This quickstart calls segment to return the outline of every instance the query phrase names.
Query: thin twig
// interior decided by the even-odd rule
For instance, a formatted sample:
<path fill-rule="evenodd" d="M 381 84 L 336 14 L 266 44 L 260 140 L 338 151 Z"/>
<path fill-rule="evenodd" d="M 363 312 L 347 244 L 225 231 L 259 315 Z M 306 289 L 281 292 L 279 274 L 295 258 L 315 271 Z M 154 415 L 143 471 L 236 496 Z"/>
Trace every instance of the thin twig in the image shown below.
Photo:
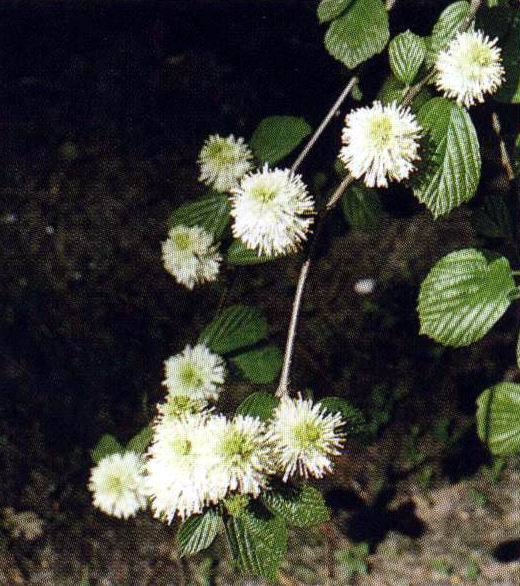
<path fill-rule="evenodd" d="M 328 214 L 335 206 L 347 188 L 355 181 L 351 175 L 347 175 L 333 194 L 320 214 L 317 227 L 309 246 L 307 257 L 301 268 L 298 280 L 297 289 L 294 297 L 281 374 L 279 383 L 276 393 L 277 397 L 288 396 L 289 392 L 289 378 L 300 309 L 302 303 L 305 284 L 310 271 L 311 264 L 316 248 L 316 244 L 325 220 Z M 424 86 L 432 80 L 434 72 L 430 71 L 420 82 L 409 88 L 403 98 L 402 105 L 409 106 Z M 459 30 L 464 31 L 470 26 L 483 0 L 471 0 L 469 13 L 461 24 Z M 395 2 L 388 0 L 387 6 L 393 7 Z"/>
<path fill-rule="evenodd" d="M 492 126 L 495 133 L 497 137 L 499 142 L 499 146 L 501 163 L 507 178 L 508 182 L 513 182 L 515 175 L 508 152 L 503 138 L 501 132 L 501 125 L 499 117 L 497 113 L 493 111 L 492 116 Z"/>
<path fill-rule="evenodd" d="M 283 364 L 278 387 L 276 393 L 277 397 L 287 396 L 289 392 L 289 378 L 298 321 L 303 295 L 305 285 L 316 249 L 316 245 L 328 213 L 332 210 L 347 188 L 351 185 L 354 180 L 351 175 L 347 175 L 329 199 L 325 207 L 320 214 L 318 219 L 317 226 L 309 246 L 307 257 L 300 270 L 295 296 L 293 302 L 284 355 Z"/>
<path fill-rule="evenodd" d="M 315 144 L 322 133 L 340 108 L 344 101 L 351 92 L 353 88 L 359 81 L 358 77 L 353 76 L 348 83 L 338 98 L 320 124 L 291 167 L 291 171 L 294 173 L 298 168 Z"/>

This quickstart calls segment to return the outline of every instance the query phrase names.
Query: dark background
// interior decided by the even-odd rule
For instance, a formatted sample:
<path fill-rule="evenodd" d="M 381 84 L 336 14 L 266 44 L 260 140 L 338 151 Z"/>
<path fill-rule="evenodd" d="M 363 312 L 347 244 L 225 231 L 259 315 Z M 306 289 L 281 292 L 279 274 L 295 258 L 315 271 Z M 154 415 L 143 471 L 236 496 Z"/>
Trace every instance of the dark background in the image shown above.
<path fill-rule="evenodd" d="M 248 137 L 266 114 L 303 115 L 315 128 L 349 78 L 349 72 L 326 53 L 322 42 L 325 29 L 317 23 L 314 1 L 299 0 L 130 2 L 74 1 L 4 2 L 0 6 L 0 499 L 0 505 L 37 511 L 50 528 L 49 541 L 66 573 L 97 558 L 95 541 L 120 543 L 125 526 L 92 511 L 86 489 L 90 463 L 88 451 L 106 431 L 125 441 L 147 422 L 161 396 L 162 361 L 192 341 L 216 311 L 223 285 L 211 285 L 187 293 L 161 268 L 160 247 L 170 210 L 181 202 L 201 194 L 195 159 L 202 143 L 210 132 Z M 472 473 L 486 460 L 472 428 L 475 398 L 488 382 L 495 382 L 514 360 L 511 328 L 515 316 L 504 319 L 492 336 L 466 352 L 443 350 L 419 336 L 414 307 L 418 284 L 438 256 L 476 241 L 466 212 L 460 211 L 435 224 L 406 192 L 391 190 L 392 199 L 384 202 L 394 216 L 379 235 L 348 233 L 339 215 L 333 221 L 308 289 L 295 362 L 294 384 L 312 387 L 316 393 L 348 395 L 372 417 L 380 416 L 394 426 L 389 434 L 404 438 L 409 422 L 428 428 L 435 417 L 447 417 L 450 424 L 464 421 L 470 457 L 435 454 L 440 476 Z M 283 343 L 299 260 L 243 270 L 229 300 L 260 304 L 269 317 L 273 339 Z M 408 29 L 426 35 L 446 1 L 401 0 L 391 14 L 392 33 Z M 338 149 L 341 118 L 336 119 L 303 169 L 306 178 L 333 161 Z M 372 99 L 387 71 L 385 57 L 377 57 L 363 68 L 362 87 L 366 99 Z M 39 544 L 13 547 L 13 554 L 26 579 L 40 570 Z M 380 285 L 370 302 L 351 293 L 356 278 L 375 277 Z M 401 443 L 379 437 L 381 458 L 391 459 Z M 351 477 L 357 461 L 352 457 L 339 479 Z M 67 566 L 63 553 L 70 539 L 74 543 Z M 364 469 L 367 455 L 362 451 L 357 464 Z M 246 392 L 233 380 L 230 392 Z M 229 268 L 223 275 L 224 283 L 234 276 Z M 486 120 L 486 108 L 475 114 Z"/>

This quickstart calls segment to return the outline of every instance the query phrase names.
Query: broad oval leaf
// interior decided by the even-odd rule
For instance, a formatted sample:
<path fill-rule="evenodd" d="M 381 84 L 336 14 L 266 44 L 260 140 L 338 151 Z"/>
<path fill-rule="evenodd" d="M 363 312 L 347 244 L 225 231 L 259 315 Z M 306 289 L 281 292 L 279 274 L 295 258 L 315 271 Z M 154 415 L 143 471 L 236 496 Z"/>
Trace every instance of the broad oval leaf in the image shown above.
<path fill-rule="evenodd" d="M 190 227 L 195 226 L 200 226 L 208 232 L 212 233 L 216 240 L 220 239 L 224 232 L 229 222 L 231 207 L 227 196 L 222 194 L 216 194 L 209 197 L 205 197 L 182 205 L 171 213 L 168 222 L 168 226 L 171 227 L 182 224 Z"/>
<path fill-rule="evenodd" d="M 351 69 L 384 50 L 389 38 L 389 29 L 388 16 L 382 0 L 355 0 L 344 15 L 338 18 L 331 23 L 325 37 L 325 47 L 331 55 Z"/>
<path fill-rule="evenodd" d="M 250 145 L 255 155 L 259 161 L 268 163 L 272 165 L 289 155 L 305 138 L 311 134 L 312 129 L 308 123 L 302 118 L 290 116 L 270 116 L 262 120 L 255 130 L 250 141 Z"/>
<path fill-rule="evenodd" d="M 320 524 L 330 519 L 330 511 L 326 504 L 320 491 L 306 483 L 298 487 L 283 486 L 278 489 L 267 491 L 263 494 L 262 499 L 267 508 L 274 514 L 279 515 L 284 518 L 287 524 L 297 527 L 308 527 Z"/>
<path fill-rule="evenodd" d="M 274 256 L 258 255 L 258 252 L 246 247 L 244 243 L 240 240 L 237 239 L 233 241 L 228 249 L 226 256 L 228 263 L 235 265 L 247 265 L 262 264 L 278 258 Z"/>
<path fill-rule="evenodd" d="M 235 414 L 244 415 L 248 415 L 252 417 L 257 417 L 263 421 L 267 421 L 271 417 L 274 410 L 279 405 L 279 399 L 272 394 L 261 392 L 254 392 L 244 399 L 237 409 Z"/>
<path fill-rule="evenodd" d="M 321 0 L 318 6 L 317 13 L 320 23 L 325 23 L 330 21 L 342 15 L 353 0 Z"/>
<path fill-rule="evenodd" d="M 258 577 L 263 577 L 269 580 L 276 581 L 279 567 L 287 551 L 287 542 L 288 538 L 287 527 L 284 520 L 277 516 L 269 518 L 260 517 L 248 511 L 244 511 L 239 517 L 231 517 L 227 519 L 225 526 L 229 545 L 234 559 L 238 567 L 243 572 Z"/>
<path fill-rule="evenodd" d="M 261 348 L 249 350 L 233 357 L 231 360 L 237 367 L 245 378 L 250 381 L 257 384 L 270 384 L 275 380 L 281 370 L 283 359 L 280 349 L 274 345 L 268 345 Z"/>
<path fill-rule="evenodd" d="M 447 7 L 440 15 L 433 28 L 426 57 L 426 63 L 429 68 L 433 65 L 440 51 L 446 47 L 452 38 L 454 38 L 463 21 L 469 13 L 470 9 L 470 4 L 466 1 L 457 1 Z"/>
<path fill-rule="evenodd" d="M 512 383 L 502 382 L 484 391 L 477 400 L 477 426 L 479 437 L 485 442 L 492 453 L 498 456 L 512 455 L 520 452 L 520 385 Z"/>
<path fill-rule="evenodd" d="M 408 85 L 412 83 L 418 72 L 425 58 L 426 52 L 426 44 L 423 38 L 408 30 L 398 35 L 390 42 L 389 49 L 389 59 L 391 68 L 393 72 L 399 80 Z"/>
<path fill-rule="evenodd" d="M 375 230 L 379 227 L 384 216 L 384 212 L 380 197 L 377 190 L 368 188 L 362 185 L 352 185 L 343 196 L 341 202 L 343 213 L 348 224 L 353 228 L 369 232 Z"/>
<path fill-rule="evenodd" d="M 124 452 L 124 448 L 113 435 L 109 434 L 104 434 L 99 440 L 94 448 L 90 452 L 92 459 L 97 465 L 100 461 L 104 458 L 115 453 L 120 453 Z"/>
<path fill-rule="evenodd" d="M 267 321 L 259 309 L 252 307 L 241 305 L 235 305 L 225 309 L 207 326 L 201 334 L 199 340 L 209 346 L 216 354 L 224 354 L 250 346 L 263 339 L 267 336 L 268 328 Z"/>
<path fill-rule="evenodd" d="M 134 452 L 139 454 L 143 454 L 146 450 L 151 442 L 153 437 L 153 430 L 151 426 L 145 426 L 142 430 L 129 440 L 127 444 L 126 449 Z"/>
<path fill-rule="evenodd" d="M 430 100 L 419 110 L 418 117 L 420 124 L 427 133 L 431 143 L 424 168 L 416 179 L 414 193 L 420 202 L 425 204 L 436 218 L 447 213 L 456 207 L 469 200 L 475 195 L 480 179 L 481 162 L 478 138 L 470 117 L 465 109 L 453 102 L 444 98 L 437 97 Z"/>
<path fill-rule="evenodd" d="M 213 509 L 209 509 L 205 513 L 187 518 L 181 525 L 177 534 L 177 539 L 181 556 L 192 555 L 210 546 L 222 526 L 222 520 L 220 515 Z"/>
<path fill-rule="evenodd" d="M 459 347 L 468 345 L 482 338 L 506 311 L 510 304 L 511 296 L 516 289 L 508 260 L 502 256 L 489 263 L 480 251 L 473 249 L 463 249 L 449 254 L 438 261 L 422 283 L 418 301 L 418 309 L 421 327 L 420 332 L 447 346 Z"/>

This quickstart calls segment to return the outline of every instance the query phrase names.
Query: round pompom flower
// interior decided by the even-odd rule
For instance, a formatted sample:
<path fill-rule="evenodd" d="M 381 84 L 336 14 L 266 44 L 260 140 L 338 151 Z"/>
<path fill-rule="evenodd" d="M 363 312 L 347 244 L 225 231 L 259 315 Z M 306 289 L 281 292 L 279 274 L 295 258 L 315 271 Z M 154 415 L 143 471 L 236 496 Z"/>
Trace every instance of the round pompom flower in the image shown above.
<path fill-rule="evenodd" d="M 170 229 L 167 240 L 162 243 L 162 255 L 164 265 L 167 271 L 173 275 L 177 282 L 191 290 L 197 284 L 216 280 L 222 258 L 213 242 L 213 236 L 198 226 L 188 227 L 181 224 Z"/>
<path fill-rule="evenodd" d="M 235 139 L 232 134 L 226 138 L 217 135 L 211 135 L 205 142 L 199 154 L 198 163 L 200 167 L 200 173 L 199 180 L 213 187 L 216 191 L 225 192 L 236 186 L 240 178 L 252 169 L 252 153 L 242 138 Z"/>
<path fill-rule="evenodd" d="M 93 504 L 106 514 L 125 519 L 135 515 L 137 511 L 146 507 L 147 500 L 145 490 L 145 483 L 143 473 L 143 460 L 135 453 L 130 451 L 122 454 L 116 453 L 105 457 L 92 469 L 88 488 L 93 494 Z"/>
<path fill-rule="evenodd" d="M 273 446 L 278 467 L 283 473 L 283 481 L 297 473 L 306 478 L 310 475 L 319 478 L 332 469 L 331 457 L 340 454 L 340 449 L 343 445 L 344 437 L 340 430 L 344 422 L 338 413 L 333 414 L 328 412 L 319 404 L 315 404 L 310 400 L 305 400 L 299 395 L 297 399 L 293 399 L 286 397 L 282 398 L 278 406 L 275 410 L 268 431 L 267 436 Z"/>
<path fill-rule="evenodd" d="M 182 518 L 201 512 L 207 502 L 206 491 L 208 465 L 203 455 L 203 448 L 208 439 L 205 430 L 206 415 L 187 415 L 179 419 L 159 418 L 155 425 L 152 443 L 147 453 L 146 470 L 147 492 L 151 499 L 153 515 L 170 523 L 177 514 Z"/>
<path fill-rule="evenodd" d="M 466 32 L 460 32 L 438 56 L 435 65 L 436 74 L 435 81 L 437 88 L 447 97 L 456 99 L 457 103 L 469 107 L 476 103 L 484 101 L 484 94 L 494 94 L 503 82 L 505 73 L 501 57 L 501 49 L 496 46 L 498 39 L 491 40 L 481 31 L 470 30 Z"/>
<path fill-rule="evenodd" d="M 192 347 L 188 344 L 182 352 L 165 360 L 165 379 L 163 383 L 168 390 L 168 399 L 181 395 L 185 395 L 193 399 L 205 400 L 218 398 L 219 388 L 224 382 L 225 374 L 224 360 L 218 355 L 213 353 L 202 343 Z"/>
<path fill-rule="evenodd" d="M 257 418 L 239 415 L 235 416 L 232 420 L 228 420 L 222 415 L 216 415 L 209 418 L 207 424 L 207 432 L 209 440 L 207 446 L 208 456 L 215 458 L 215 463 L 208 474 L 208 491 L 212 501 L 217 502 L 227 495 L 229 491 L 238 491 L 242 494 L 250 494 L 256 497 L 268 481 L 267 474 L 272 473 L 270 461 L 271 450 L 265 436 L 266 429 L 264 424 Z"/>
<path fill-rule="evenodd" d="M 232 206 L 231 214 L 234 219 L 232 228 L 234 236 L 242 240 L 248 248 L 256 250 L 259 255 L 279 255 L 296 250 L 304 239 L 313 221 L 314 202 L 300 176 L 294 174 L 288 169 L 269 169 L 267 163 L 262 169 L 245 176 L 238 187 L 232 190 L 231 202 Z"/>
<path fill-rule="evenodd" d="M 339 156 L 353 177 L 358 178 L 364 176 L 364 183 L 370 187 L 388 187 L 388 179 L 400 181 L 407 178 L 415 168 L 413 161 L 419 160 L 418 149 L 421 129 L 411 111 L 394 102 L 389 105 L 384 105 L 376 100 L 371 107 L 365 107 L 354 110 L 347 115 L 342 135 L 343 146 Z"/>
<path fill-rule="evenodd" d="M 187 415 L 201 413 L 206 409 L 208 402 L 204 399 L 193 398 L 187 395 L 178 394 L 180 395 L 168 395 L 167 399 L 164 403 L 160 403 L 156 406 L 160 416 L 164 418 L 179 419 Z"/>

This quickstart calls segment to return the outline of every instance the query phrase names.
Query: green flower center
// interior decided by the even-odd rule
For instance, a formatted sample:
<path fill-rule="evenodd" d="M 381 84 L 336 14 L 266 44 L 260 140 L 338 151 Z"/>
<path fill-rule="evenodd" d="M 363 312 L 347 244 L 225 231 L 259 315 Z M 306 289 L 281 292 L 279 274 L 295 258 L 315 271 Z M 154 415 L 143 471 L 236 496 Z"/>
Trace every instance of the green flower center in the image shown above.
<path fill-rule="evenodd" d="M 189 397 L 184 395 L 180 395 L 178 396 L 174 396 L 169 398 L 166 404 L 166 414 L 170 416 L 177 417 L 183 414 L 188 413 L 194 413 L 200 410 L 200 404 L 193 400 Z"/>
<path fill-rule="evenodd" d="M 376 148 L 381 149 L 389 146 L 393 140 L 393 124 L 391 118 L 385 114 L 381 114 L 370 122 L 370 136 Z"/>
<path fill-rule="evenodd" d="M 186 438 L 175 438 L 172 442 L 171 446 L 173 451 L 177 454 L 183 456 L 189 455 L 192 449 L 192 443 Z"/>
<path fill-rule="evenodd" d="M 306 421 L 308 422 L 303 422 L 295 426 L 293 430 L 294 435 L 297 444 L 300 449 L 306 449 L 316 447 L 322 436 L 321 430 L 315 423 Z"/>
<path fill-rule="evenodd" d="M 251 191 L 251 195 L 261 203 L 267 203 L 273 200 L 277 193 L 277 189 L 272 186 L 260 184 L 255 185 Z"/>
<path fill-rule="evenodd" d="M 238 461 L 247 461 L 251 456 L 254 450 L 252 443 L 245 435 L 237 431 L 233 431 L 222 442 L 221 450 L 223 457 L 229 461 L 233 460 Z"/>
<path fill-rule="evenodd" d="M 189 249 L 191 245 L 191 238 L 189 233 L 185 232 L 178 232 L 174 234 L 173 239 L 176 246 L 179 250 L 185 251 Z"/>
<path fill-rule="evenodd" d="M 207 149 L 207 153 L 210 158 L 220 165 L 224 165 L 232 163 L 235 161 L 235 152 L 233 147 L 226 142 L 227 141 L 221 140 L 208 145 Z"/>
<path fill-rule="evenodd" d="M 125 487 L 121 477 L 117 475 L 111 475 L 107 480 L 107 487 L 109 491 L 114 493 L 121 494 Z"/>
<path fill-rule="evenodd" d="M 489 48 L 479 43 L 473 43 L 462 56 L 462 65 L 470 79 L 476 79 L 482 74 L 482 69 L 490 66 L 493 62 L 492 54 Z"/>
<path fill-rule="evenodd" d="M 189 388 L 198 389 L 203 386 L 204 380 L 200 372 L 193 364 L 188 363 L 183 365 L 180 371 L 180 377 L 183 384 Z"/>

